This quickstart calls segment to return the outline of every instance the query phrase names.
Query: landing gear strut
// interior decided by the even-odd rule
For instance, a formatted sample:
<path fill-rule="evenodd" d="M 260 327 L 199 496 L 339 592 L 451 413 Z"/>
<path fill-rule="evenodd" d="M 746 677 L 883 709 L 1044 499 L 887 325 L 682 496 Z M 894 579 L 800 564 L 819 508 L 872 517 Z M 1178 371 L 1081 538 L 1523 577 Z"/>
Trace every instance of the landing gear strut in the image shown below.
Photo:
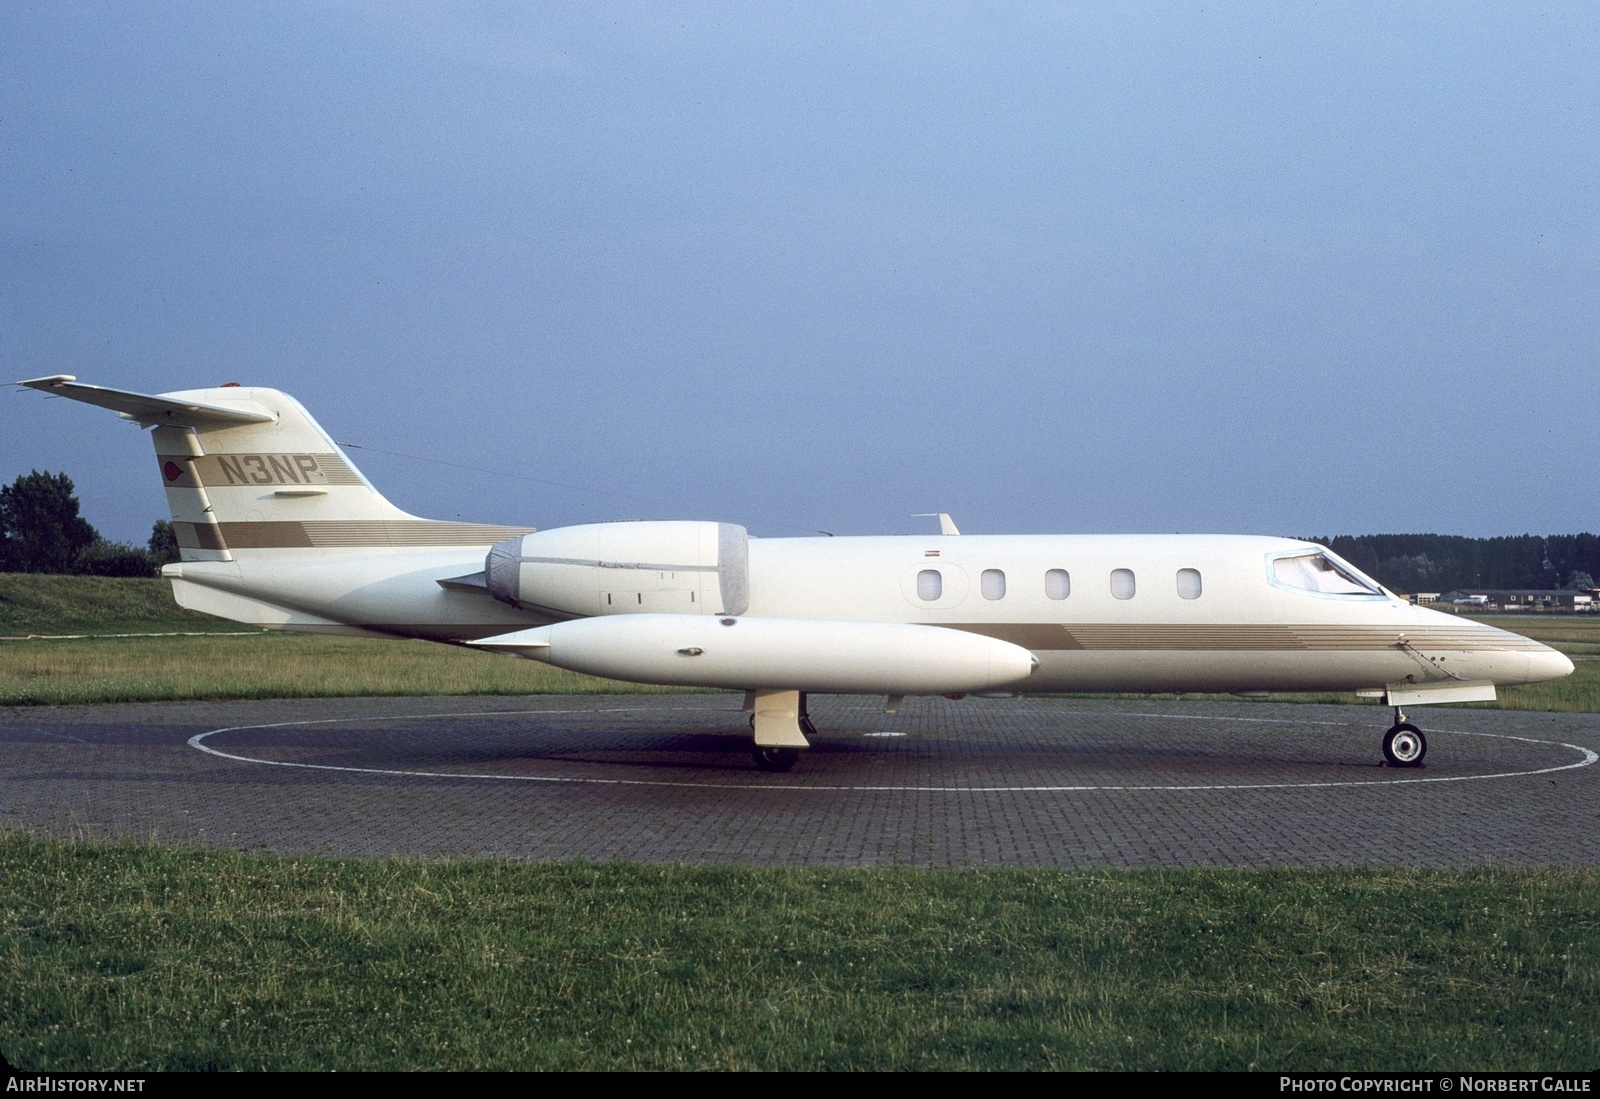
<path fill-rule="evenodd" d="M 808 736 L 814 736 L 816 731 L 807 713 L 806 695 L 800 691 L 756 690 L 746 693 L 746 707 L 751 713 L 751 723 L 754 735 L 753 757 L 757 767 L 765 772 L 781 772 L 789 770 L 798 759 L 799 749 L 809 747 Z"/>
<path fill-rule="evenodd" d="M 799 724 L 804 735 L 808 738 L 816 736 L 817 731 L 808 714 L 808 695 L 802 692 L 799 696 Z"/>
<path fill-rule="evenodd" d="M 1382 749 L 1387 766 L 1399 768 L 1413 768 L 1421 766 L 1427 750 L 1426 738 L 1420 729 L 1408 722 L 1404 713 L 1397 705 L 1394 709 L 1395 723 L 1383 736 Z"/>

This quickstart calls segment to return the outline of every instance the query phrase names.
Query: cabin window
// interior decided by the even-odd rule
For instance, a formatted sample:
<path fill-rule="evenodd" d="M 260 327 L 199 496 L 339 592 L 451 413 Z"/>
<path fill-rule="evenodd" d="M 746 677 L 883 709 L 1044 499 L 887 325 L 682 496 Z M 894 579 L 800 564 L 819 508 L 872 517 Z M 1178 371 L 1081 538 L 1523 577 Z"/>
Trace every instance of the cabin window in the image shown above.
<path fill-rule="evenodd" d="M 918 573 L 917 582 L 917 590 L 918 598 L 930 602 L 938 601 L 942 594 L 942 574 L 937 570 L 923 570 Z"/>
<path fill-rule="evenodd" d="M 1045 588 L 1047 597 L 1053 600 L 1059 600 L 1066 599 L 1070 594 L 1071 587 L 1069 573 L 1062 569 L 1050 569 L 1045 575 Z"/>
<path fill-rule="evenodd" d="M 1110 580 L 1111 592 L 1114 598 L 1121 600 L 1133 599 L 1135 592 L 1135 576 L 1132 570 L 1126 569 L 1116 569 L 1111 573 Z"/>
<path fill-rule="evenodd" d="M 1177 570 L 1177 591 L 1181 598 L 1189 600 L 1198 599 L 1202 593 L 1202 579 L 1199 571 L 1191 568 Z"/>
<path fill-rule="evenodd" d="M 980 583 L 981 594 L 984 598 L 990 600 L 998 600 L 1004 598 L 1006 587 L 1006 581 L 1004 571 L 996 569 L 988 569 L 981 572 Z"/>
<path fill-rule="evenodd" d="M 1374 596 L 1383 594 L 1375 584 L 1353 569 L 1321 551 L 1275 558 L 1272 563 L 1273 577 L 1276 582 L 1288 587 L 1325 594 Z"/>

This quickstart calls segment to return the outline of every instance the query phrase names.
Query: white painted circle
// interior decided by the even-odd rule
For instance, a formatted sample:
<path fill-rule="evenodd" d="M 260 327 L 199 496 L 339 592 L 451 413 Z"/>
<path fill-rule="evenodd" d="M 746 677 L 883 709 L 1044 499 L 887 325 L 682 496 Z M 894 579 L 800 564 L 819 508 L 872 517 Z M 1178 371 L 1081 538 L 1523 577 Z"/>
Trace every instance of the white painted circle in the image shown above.
<path fill-rule="evenodd" d="M 553 710 L 515 710 L 320 719 L 222 727 L 197 734 L 187 740 L 190 747 L 223 759 L 252 764 L 319 771 L 421 778 L 704 789 L 761 790 L 792 792 L 939 793 L 965 794 L 990 793 L 1146 792 L 1285 790 L 1476 782 L 1540 775 L 1587 767 L 1600 761 L 1600 754 L 1576 744 L 1514 735 L 1456 730 L 1437 730 L 1435 734 L 1469 736 L 1564 748 L 1582 755 L 1577 762 L 1551 767 L 1477 775 L 1429 777 L 1393 777 L 1371 780 L 1222 784 L 1099 784 L 968 786 L 893 784 L 857 785 L 803 784 L 803 774 L 779 782 L 770 774 L 744 782 L 710 782 L 600 778 L 577 776 L 539 776 L 347 766 L 264 759 L 225 752 L 204 743 L 208 737 L 233 732 L 390 721 L 643 712 L 654 707 L 618 707 Z M 1254 718 L 1220 715 L 1184 715 L 1123 712 L 1119 717 L 1271 724 L 1282 724 L 1281 719 Z M 1346 727 L 1348 722 L 1308 721 L 1298 724 Z"/>

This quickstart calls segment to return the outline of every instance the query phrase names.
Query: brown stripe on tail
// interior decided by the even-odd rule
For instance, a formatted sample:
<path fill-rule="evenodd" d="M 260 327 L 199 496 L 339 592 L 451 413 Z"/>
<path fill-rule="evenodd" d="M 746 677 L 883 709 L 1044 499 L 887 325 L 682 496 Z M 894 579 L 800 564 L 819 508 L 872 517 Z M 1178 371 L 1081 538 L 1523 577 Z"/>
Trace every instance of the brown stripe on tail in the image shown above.
<path fill-rule="evenodd" d="M 201 486 L 222 487 L 294 486 L 360 486 L 364 484 L 359 474 L 338 453 L 220 453 L 201 455 L 157 453 L 164 482 L 170 487 L 192 488 Z"/>
<path fill-rule="evenodd" d="M 533 532 L 532 528 L 448 522 L 415 519 L 405 520 L 266 521 L 223 522 L 212 527 L 198 524 L 175 522 L 173 527 L 181 548 L 215 549 L 324 548 L 363 548 L 488 546 L 502 540 Z"/>

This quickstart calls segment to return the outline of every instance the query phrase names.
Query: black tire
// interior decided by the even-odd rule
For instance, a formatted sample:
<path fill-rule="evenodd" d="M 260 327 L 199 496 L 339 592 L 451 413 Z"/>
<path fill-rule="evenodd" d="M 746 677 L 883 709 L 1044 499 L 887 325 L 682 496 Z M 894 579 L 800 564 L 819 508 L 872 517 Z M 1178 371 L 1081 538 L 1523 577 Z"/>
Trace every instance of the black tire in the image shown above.
<path fill-rule="evenodd" d="M 1421 766 L 1427 750 L 1426 738 L 1419 728 L 1408 723 L 1399 723 L 1388 730 L 1382 741 L 1382 751 L 1389 766 L 1399 768 L 1413 768 Z"/>
<path fill-rule="evenodd" d="M 792 768 L 800 755 L 797 748 L 761 746 L 757 745 L 753 751 L 754 760 L 759 769 L 766 772 L 786 772 Z"/>

